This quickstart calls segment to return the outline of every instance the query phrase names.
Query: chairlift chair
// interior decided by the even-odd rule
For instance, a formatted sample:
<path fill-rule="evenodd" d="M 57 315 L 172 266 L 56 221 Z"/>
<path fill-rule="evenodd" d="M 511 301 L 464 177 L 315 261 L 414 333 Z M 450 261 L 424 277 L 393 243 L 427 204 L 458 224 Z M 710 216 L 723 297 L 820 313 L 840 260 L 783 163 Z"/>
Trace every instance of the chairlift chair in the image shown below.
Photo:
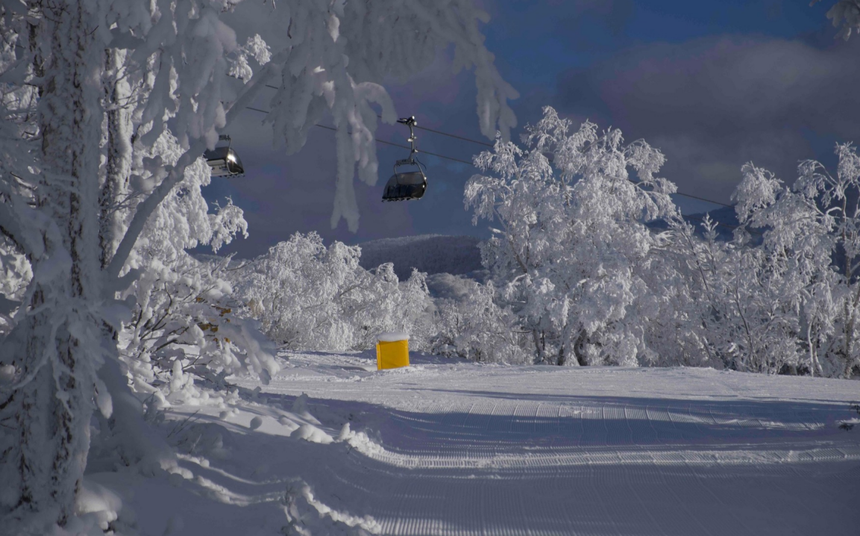
<path fill-rule="evenodd" d="M 216 177 L 220 176 L 233 177 L 238 177 L 244 175 L 245 171 L 241 161 L 236 153 L 231 146 L 231 138 L 227 135 L 221 135 L 218 142 L 226 141 L 228 142 L 226 146 L 215 147 L 214 149 L 205 151 L 204 156 L 211 169 L 211 176 Z"/>
<path fill-rule="evenodd" d="M 410 154 L 408 158 L 396 161 L 394 165 L 394 173 L 388 181 L 383 192 L 382 201 L 403 201 L 419 199 L 424 195 L 427 185 L 426 175 L 423 170 L 424 165 L 413 156 L 417 153 L 416 142 L 417 138 L 414 133 L 413 127 L 417 124 L 414 117 L 398 119 L 398 123 L 408 126 L 410 130 L 410 136 L 408 140 L 411 145 Z M 404 168 L 413 168 L 410 170 L 398 170 Z"/>

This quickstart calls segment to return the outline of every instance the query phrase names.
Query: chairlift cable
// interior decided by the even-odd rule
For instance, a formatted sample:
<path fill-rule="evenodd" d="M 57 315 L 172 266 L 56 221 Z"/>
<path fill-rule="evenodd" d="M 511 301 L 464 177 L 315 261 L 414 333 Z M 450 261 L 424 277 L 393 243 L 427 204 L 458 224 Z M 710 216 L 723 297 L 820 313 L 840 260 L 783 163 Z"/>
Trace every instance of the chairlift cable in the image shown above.
<path fill-rule="evenodd" d="M 421 153 L 422 154 L 430 155 L 439 158 L 445 159 L 464 164 L 471 166 L 474 163 L 463 160 L 422 150 Z M 375 138 L 376 142 L 400 148 L 407 149 L 411 149 L 411 147 Z M 337 129 L 333 127 L 318 124 L 314 125 L 328 130 L 336 131 Z"/>
<path fill-rule="evenodd" d="M 705 198 L 689 194 L 678 192 L 673 195 L 678 195 L 698 200 L 718 205 L 729 208 L 734 208 L 734 205 L 731 205 Z"/>
<path fill-rule="evenodd" d="M 472 166 L 474 163 L 460 159 L 422 150 L 420 154 L 424 154 Z M 376 142 L 387 145 L 405 149 L 411 149 L 411 147 L 375 138 Z M 315 126 L 332 131 L 336 131 L 336 128 L 320 124 L 316 124 Z M 268 111 L 248 106 L 246 109 L 263 113 L 268 114 Z M 414 128 L 420 128 L 419 126 Z"/>
<path fill-rule="evenodd" d="M 493 144 L 457 135 L 444 132 L 426 127 L 422 127 L 417 125 L 412 125 L 416 129 L 422 130 L 456 139 L 469 142 L 487 147 L 494 148 Z M 278 90 L 280 88 L 266 83 L 265 87 Z M 383 117 L 379 114 L 376 114 L 380 120 Z"/>
<path fill-rule="evenodd" d="M 483 142 L 460 136 L 443 132 L 425 127 L 417 126 L 417 124 L 414 128 L 453 138 L 492 148 L 495 146 L 489 143 Z"/>
<path fill-rule="evenodd" d="M 675 191 L 674 195 L 681 196 L 722 206 L 722 207 L 733 208 L 733 206 L 725 203 L 702 197 Z M 440 154 L 424 151 L 420 153 L 472 166 L 475 165 L 471 162 Z M 408 146 L 375 138 L 375 142 L 403 149 L 412 149 Z M 249 106 L 246 109 L 266 114 L 270 113 L 269 111 Z M 336 132 L 336 128 L 320 124 L 316 124 L 315 126 Z M 492 145 L 466 138 L 461 138 L 465 140 L 492 147 Z M 450 134 L 434 131 L 440 134 L 448 136 L 458 137 Z M 738 227 L 720 223 L 720 225 L 725 225 L 733 228 Z M 413 128 L 424 128 L 416 126 Z"/>

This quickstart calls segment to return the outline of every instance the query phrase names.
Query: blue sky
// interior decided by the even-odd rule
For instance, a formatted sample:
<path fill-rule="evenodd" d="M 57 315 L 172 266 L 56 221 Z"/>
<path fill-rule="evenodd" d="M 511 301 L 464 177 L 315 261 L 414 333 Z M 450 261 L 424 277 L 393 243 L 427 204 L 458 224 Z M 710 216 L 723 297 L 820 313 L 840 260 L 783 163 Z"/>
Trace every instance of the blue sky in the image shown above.
<path fill-rule="evenodd" d="M 793 182 L 798 161 L 813 157 L 834 168 L 833 146 L 837 142 L 858 141 L 860 69 L 856 68 L 860 50 L 858 37 L 843 43 L 825 15 L 832 2 L 825 1 L 810 7 L 807 0 L 722 1 L 718 2 L 603 0 L 485 0 L 478 2 L 492 17 L 483 29 L 501 75 L 521 93 L 511 104 L 519 119 L 515 137 L 524 125 L 539 120 L 542 106 L 550 105 L 577 123 L 588 118 L 602 128 L 619 127 L 628 141 L 643 138 L 668 157 L 661 175 L 675 182 L 681 191 L 727 203 L 740 177 L 740 166 L 749 161 L 769 169 L 786 182 Z M 205 193 L 211 201 L 228 195 L 246 211 L 251 236 L 222 250 L 246 257 L 260 254 L 295 232 L 317 231 L 325 239 L 355 244 L 367 240 L 427 233 L 488 236 L 486 223 L 474 227 L 461 199 L 464 185 L 474 170 L 468 166 L 424 155 L 421 160 L 428 166 L 428 192 L 420 202 L 380 203 L 381 191 L 396 159 L 405 157 L 405 151 L 379 145 L 380 179 L 376 186 L 356 185 L 362 220 L 357 234 L 350 233 L 343 222 L 335 230 L 330 227 L 335 170 L 333 132 L 315 128 L 302 152 L 289 156 L 272 146 L 271 133 L 260 124 L 262 116 L 248 110 L 230 133 L 248 171 L 244 179 L 215 179 Z M 479 133 L 475 108 L 474 79 L 469 71 L 453 75 L 447 60 L 449 51 L 441 51 L 437 63 L 405 84 L 386 83 L 400 116 L 415 115 L 420 125 L 487 142 Z M 419 149 L 468 161 L 485 147 L 419 131 Z M 380 126 L 379 138 L 405 144 L 406 127 Z M 678 197 L 684 212 L 698 212 L 718 207 Z"/>

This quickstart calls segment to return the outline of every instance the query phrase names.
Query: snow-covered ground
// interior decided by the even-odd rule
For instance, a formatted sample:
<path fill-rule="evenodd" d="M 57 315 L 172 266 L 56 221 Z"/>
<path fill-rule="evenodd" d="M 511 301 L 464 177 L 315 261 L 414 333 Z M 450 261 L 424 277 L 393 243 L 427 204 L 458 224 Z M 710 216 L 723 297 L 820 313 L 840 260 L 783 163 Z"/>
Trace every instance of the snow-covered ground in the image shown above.
<path fill-rule="evenodd" d="M 244 535 L 289 533 L 288 526 L 331 535 L 342 530 L 385 534 L 516 535 L 855 535 L 860 533 L 860 427 L 839 426 L 860 418 L 852 403 L 860 401 L 860 384 L 855 381 L 747 374 L 701 369 L 651 369 L 488 366 L 416 355 L 410 368 L 376 372 L 373 352 L 345 355 L 319 353 L 290 355 L 281 373 L 265 386 L 249 379 L 237 379 L 242 394 L 226 407 L 171 407 L 161 430 L 186 453 L 170 478 L 130 479 L 115 474 L 89 475 L 90 486 L 100 483 L 116 489 L 135 513 L 142 534 Z"/>

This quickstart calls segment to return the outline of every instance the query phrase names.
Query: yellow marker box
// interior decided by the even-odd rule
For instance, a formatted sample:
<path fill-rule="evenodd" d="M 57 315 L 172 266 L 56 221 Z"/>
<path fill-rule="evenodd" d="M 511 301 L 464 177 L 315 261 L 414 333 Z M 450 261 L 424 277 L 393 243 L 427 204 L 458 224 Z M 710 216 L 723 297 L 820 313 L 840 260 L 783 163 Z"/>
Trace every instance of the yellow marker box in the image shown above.
<path fill-rule="evenodd" d="M 389 369 L 409 366 L 408 339 L 408 335 L 404 333 L 383 333 L 378 336 L 376 345 L 378 370 Z"/>

